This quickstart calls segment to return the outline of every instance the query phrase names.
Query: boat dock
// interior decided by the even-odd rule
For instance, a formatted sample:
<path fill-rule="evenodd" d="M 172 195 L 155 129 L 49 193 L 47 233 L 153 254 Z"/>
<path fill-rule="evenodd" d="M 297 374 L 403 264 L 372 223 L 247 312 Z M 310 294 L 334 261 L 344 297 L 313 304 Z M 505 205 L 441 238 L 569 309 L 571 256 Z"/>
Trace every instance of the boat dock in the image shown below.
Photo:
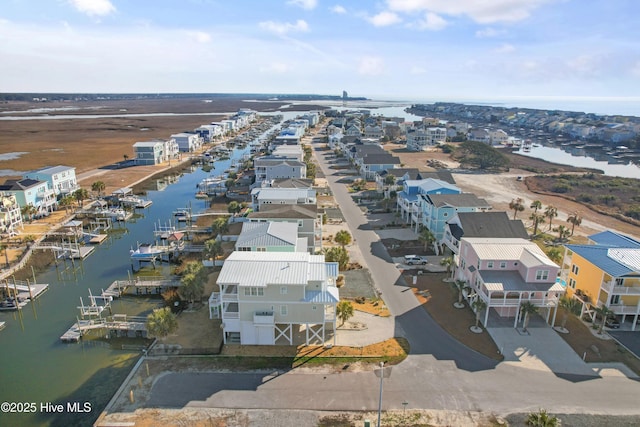
<path fill-rule="evenodd" d="M 56 258 L 79 259 L 83 259 L 90 255 L 95 250 L 95 246 L 83 246 L 75 242 L 66 242 L 64 241 L 59 243 L 53 242 L 41 242 L 32 247 L 35 249 L 52 250 Z"/>
<path fill-rule="evenodd" d="M 77 343 L 86 334 L 96 330 L 107 330 L 109 337 L 139 337 L 146 338 L 147 334 L 146 325 L 146 318 L 139 316 L 129 316 L 122 314 L 118 314 L 105 318 L 86 320 L 79 320 L 75 323 L 60 337 L 61 341 L 68 343 Z"/>
<path fill-rule="evenodd" d="M 9 311 L 22 309 L 28 302 L 36 299 L 49 289 L 49 284 L 31 284 L 27 281 L 12 280 L 11 283 L 9 280 L 5 280 L 5 284 L 0 286 L 5 292 L 7 298 L 0 302 L 0 311 Z"/>
<path fill-rule="evenodd" d="M 102 291 L 102 296 L 107 297 L 112 297 L 117 298 L 126 294 L 140 295 L 153 294 L 161 294 L 166 288 L 182 286 L 180 280 L 170 279 L 166 279 L 162 277 L 139 277 L 134 280 L 115 280 L 107 289 Z"/>

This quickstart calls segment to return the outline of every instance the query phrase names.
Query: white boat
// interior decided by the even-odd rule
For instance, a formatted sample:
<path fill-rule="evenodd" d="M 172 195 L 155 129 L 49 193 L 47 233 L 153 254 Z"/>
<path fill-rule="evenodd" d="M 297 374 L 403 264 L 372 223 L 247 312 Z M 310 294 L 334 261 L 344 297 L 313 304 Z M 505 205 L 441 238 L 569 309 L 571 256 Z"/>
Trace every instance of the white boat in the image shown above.
<path fill-rule="evenodd" d="M 1 323 L 0 321 L 0 330 L 3 330 L 6 326 L 6 322 L 2 321 Z"/>
<path fill-rule="evenodd" d="M 137 260 L 148 260 L 157 258 L 167 251 L 168 247 L 162 246 L 153 245 L 148 243 L 139 244 L 137 250 L 130 250 L 130 258 Z"/>

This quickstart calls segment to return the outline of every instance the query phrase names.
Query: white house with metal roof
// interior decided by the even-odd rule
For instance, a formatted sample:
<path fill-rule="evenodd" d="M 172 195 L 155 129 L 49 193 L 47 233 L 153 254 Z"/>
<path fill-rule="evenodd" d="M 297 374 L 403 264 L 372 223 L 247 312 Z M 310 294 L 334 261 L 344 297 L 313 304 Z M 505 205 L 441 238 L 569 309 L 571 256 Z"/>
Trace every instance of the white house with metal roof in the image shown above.
<path fill-rule="evenodd" d="M 264 187 L 262 188 L 254 188 L 251 192 L 252 204 L 252 208 L 259 211 L 263 205 L 304 205 L 317 204 L 317 199 L 316 190 L 311 188 L 284 188 Z"/>
<path fill-rule="evenodd" d="M 556 280 L 560 267 L 550 260 L 537 244 L 521 238 L 478 238 L 462 237 L 461 242 L 458 263 L 455 274 L 456 279 L 465 281 L 471 290 L 467 295 L 470 305 L 479 297 L 487 306 L 484 315 L 484 324 L 486 328 L 490 312 L 494 312 L 501 317 L 514 317 L 514 329 L 519 320 L 521 303 L 530 302 L 539 308 L 539 313 L 546 317 L 547 323 L 552 313 L 554 325 L 559 299 L 565 292 L 565 288 Z"/>
<path fill-rule="evenodd" d="M 294 337 L 303 335 L 305 344 L 324 344 L 329 333 L 333 333 L 335 341 L 336 319 L 336 306 L 339 300 L 339 293 L 336 283 L 338 264 L 334 262 L 326 262 L 323 255 L 314 255 L 304 252 L 287 253 L 277 252 L 247 252 L 235 251 L 225 261 L 217 280 L 219 291 L 212 294 L 209 300 L 211 318 L 222 318 L 222 323 L 224 343 L 238 343 L 248 345 L 294 345 Z"/>

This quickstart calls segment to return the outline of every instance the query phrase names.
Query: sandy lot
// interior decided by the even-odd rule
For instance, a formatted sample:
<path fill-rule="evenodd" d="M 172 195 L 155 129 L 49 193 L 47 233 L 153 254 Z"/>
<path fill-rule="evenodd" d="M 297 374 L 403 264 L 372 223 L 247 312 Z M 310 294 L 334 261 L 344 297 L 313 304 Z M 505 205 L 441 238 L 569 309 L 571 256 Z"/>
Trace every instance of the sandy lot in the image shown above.
<path fill-rule="evenodd" d="M 529 191 L 524 181 L 517 181 L 518 176 L 527 177 L 535 174 L 528 171 L 517 169 L 512 169 L 506 173 L 453 173 L 454 178 L 458 186 L 465 192 L 470 192 L 488 201 L 496 211 L 501 210 L 507 211 L 512 218 L 513 214 L 508 205 L 511 201 L 519 197 L 524 199 L 526 210 L 517 214 L 517 218 L 522 219 L 527 227 L 533 222 L 528 219 L 533 210 L 528 207 L 533 200 L 540 200 L 544 206 L 552 205 L 558 208 L 558 217 L 553 220 L 554 227 L 560 224 L 571 227 L 566 221 L 568 214 L 576 212 L 583 218 L 582 225 L 575 229 L 575 236 L 584 236 L 606 230 L 612 230 L 631 235 L 640 236 L 640 227 L 603 215 L 591 210 L 587 206 L 557 196 L 538 194 Z M 427 166 L 427 161 L 434 159 L 446 164 L 450 168 L 456 168 L 460 165 L 438 150 L 427 151 L 418 153 L 408 151 L 399 145 L 389 144 L 385 148 L 393 154 L 399 157 L 404 167 L 413 167 L 425 170 L 432 169 Z M 561 171 L 571 171 L 570 167 L 554 165 L 535 159 L 527 158 L 528 163 L 538 163 L 538 167 Z M 542 229 L 547 230 L 548 226 L 543 225 Z"/>

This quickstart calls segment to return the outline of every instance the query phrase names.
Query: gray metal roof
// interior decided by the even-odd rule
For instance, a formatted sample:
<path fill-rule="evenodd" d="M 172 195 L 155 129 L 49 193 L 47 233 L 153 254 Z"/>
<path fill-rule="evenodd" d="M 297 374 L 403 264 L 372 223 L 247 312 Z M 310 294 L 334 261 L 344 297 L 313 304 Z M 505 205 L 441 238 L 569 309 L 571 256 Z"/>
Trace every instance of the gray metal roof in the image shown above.
<path fill-rule="evenodd" d="M 218 278 L 218 283 L 225 284 L 237 284 L 241 286 L 250 286 L 265 287 L 270 284 L 306 285 L 310 281 L 325 281 L 329 278 L 324 255 L 312 255 L 306 252 L 244 252 L 234 251 L 225 261 Z"/>
<path fill-rule="evenodd" d="M 434 206 L 438 208 L 446 206 L 457 207 L 473 207 L 487 209 L 492 206 L 484 199 L 478 198 L 474 193 L 461 193 L 459 194 L 431 194 L 426 196 L 431 201 Z"/>
<path fill-rule="evenodd" d="M 479 273 L 487 289 L 492 292 L 499 291 L 532 291 L 541 291 L 543 292 L 550 291 L 555 284 L 555 277 L 550 278 L 551 281 L 546 283 L 532 282 L 526 282 L 517 271 L 508 271 L 482 270 Z"/>
<path fill-rule="evenodd" d="M 279 222 L 244 222 L 241 232 L 236 243 L 236 248 L 243 247 L 259 247 L 282 246 L 296 246 L 297 234 L 298 225 L 295 223 Z"/>
<path fill-rule="evenodd" d="M 524 262 L 527 266 L 544 265 L 553 266 L 557 267 L 557 265 L 551 261 L 538 245 L 528 240 L 517 238 L 471 238 L 463 237 L 462 240 L 468 242 L 481 260 L 502 260 L 506 261 L 510 260 Z"/>
<path fill-rule="evenodd" d="M 305 292 L 304 302 L 323 304 L 331 303 L 335 303 L 339 302 L 339 292 L 337 288 L 333 286 L 327 288 L 327 291 L 309 291 Z"/>
<path fill-rule="evenodd" d="M 275 205 L 265 204 L 260 207 L 260 211 L 251 213 L 247 216 L 251 219 L 315 219 L 317 215 L 317 205 L 313 204 L 299 205 Z"/>

